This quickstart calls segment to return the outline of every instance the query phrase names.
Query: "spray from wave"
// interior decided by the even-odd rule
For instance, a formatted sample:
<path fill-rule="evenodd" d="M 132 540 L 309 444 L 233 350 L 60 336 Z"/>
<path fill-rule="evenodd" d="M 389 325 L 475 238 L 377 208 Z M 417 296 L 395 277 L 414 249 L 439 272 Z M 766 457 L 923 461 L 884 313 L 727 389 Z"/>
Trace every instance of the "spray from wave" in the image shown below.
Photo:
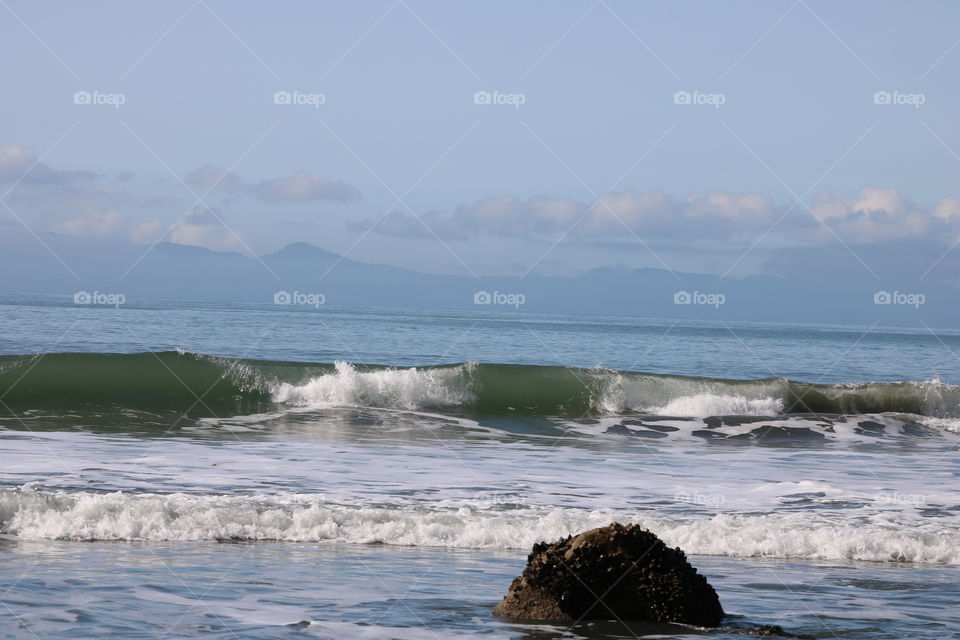
<path fill-rule="evenodd" d="M 315 377 L 300 385 L 284 382 L 276 384 L 271 391 L 275 402 L 297 406 L 317 407 L 332 406 L 362 406 L 412 410 L 469 405 L 477 400 L 473 392 L 475 363 L 467 363 L 456 367 L 420 369 L 416 368 L 361 371 L 347 362 L 335 362 L 335 372 Z"/>
<path fill-rule="evenodd" d="M 679 417 L 702 418 L 719 415 L 774 416 L 783 413 L 789 382 L 784 379 L 772 379 L 753 381 L 742 381 L 673 376 L 662 376 L 597 369 L 597 390 L 593 401 L 602 413 L 613 415 L 633 413 Z"/>

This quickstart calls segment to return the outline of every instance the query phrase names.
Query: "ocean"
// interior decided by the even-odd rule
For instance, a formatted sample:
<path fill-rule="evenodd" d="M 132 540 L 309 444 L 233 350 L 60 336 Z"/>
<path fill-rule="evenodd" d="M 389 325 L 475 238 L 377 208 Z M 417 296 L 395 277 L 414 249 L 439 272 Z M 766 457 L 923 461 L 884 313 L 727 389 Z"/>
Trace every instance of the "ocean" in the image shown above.
<path fill-rule="evenodd" d="M 75 305 L 72 297 L 3 295 L 0 306 L 0 637 L 249 638 L 544 638 L 723 637 L 745 625 L 772 624 L 820 638 L 960 638 L 960 481 L 960 332 L 927 328 L 812 326 L 569 315 L 127 299 L 115 306 Z M 716 589 L 729 619 L 720 630 L 631 623 L 529 624 L 489 616 L 535 544 L 614 522 L 641 523 L 671 546 L 680 546 Z"/>

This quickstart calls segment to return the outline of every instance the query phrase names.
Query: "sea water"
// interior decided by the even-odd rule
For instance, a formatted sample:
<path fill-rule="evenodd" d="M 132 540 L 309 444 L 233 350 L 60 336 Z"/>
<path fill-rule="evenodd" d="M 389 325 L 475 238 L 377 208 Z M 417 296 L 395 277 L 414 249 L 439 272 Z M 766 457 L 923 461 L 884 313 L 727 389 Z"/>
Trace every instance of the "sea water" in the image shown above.
<path fill-rule="evenodd" d="M 960 427 L 960 335 L 934 329 L 771 325 L 579 316 L 299 307 L 208 302 L 131 300 L 119 308 L 83 307 L 57 297 L 5 296 L 0 303 L 0 637 L 117 637 L 363 638 L 718 636 L 750 624 L 774 624 L 816 637 L 941 638 L 957 635 L 960 551 Z M 488 616 L 535 544 L 613 522 L 638 522 L 685 551 L 716 588 L 729 617 L 722 630 L 600 622 L 568 627 L 519 623 Z"/>

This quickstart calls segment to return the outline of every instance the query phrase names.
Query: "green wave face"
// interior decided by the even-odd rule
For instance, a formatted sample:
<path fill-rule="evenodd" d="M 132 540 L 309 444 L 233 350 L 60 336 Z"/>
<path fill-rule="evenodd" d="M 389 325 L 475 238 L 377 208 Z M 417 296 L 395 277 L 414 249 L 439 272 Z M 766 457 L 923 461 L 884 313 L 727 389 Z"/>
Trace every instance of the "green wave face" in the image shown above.
<path fill-rule="evenodd" d="M 161 352 L 133 354 L 72 353 L 35 356 L 3 357 L 0 361 L 0 396 L 9 407 L 22 410 L 39 409 L 128 409 L 163 412 L 173 411 L 196 415 L 208 415 L 239 410 L 246 413 L 265 403 L 270 403 L 270 393 L 255 370 L 241 361 L 221 361 L 192 354 Z"/>
<path fill-rule="evenodd" d="M 501 416 L 578 417 L 639 414 L 702 418 L 717 415 L 769 416 L 799 413 L 854 414 L 894 412 L 941 417 L 960 417 L 960 387 L 939 382 L 878 382 L 842 385 L 818 385 L 781 379 L 733 380 L 544 366 L 469 363 L 419 368 L 395 368 L 372 365 L 324 364 L 226 359 L 185 352 L 159 352 L 132 354 L 76 353 L 0 357 L 0 402 L 15 412 L 42 410 L 120 412 L 124 410 L 182 414 L 194 417 L 244 415 L 286 408 L 345 406 L 424 411 L 471 416 Z"/>

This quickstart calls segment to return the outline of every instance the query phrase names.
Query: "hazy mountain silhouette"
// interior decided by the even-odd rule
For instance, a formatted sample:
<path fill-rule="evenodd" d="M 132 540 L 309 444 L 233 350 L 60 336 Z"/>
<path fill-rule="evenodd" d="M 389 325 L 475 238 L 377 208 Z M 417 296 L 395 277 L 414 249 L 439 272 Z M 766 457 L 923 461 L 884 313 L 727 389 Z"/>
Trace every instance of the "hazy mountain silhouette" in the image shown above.
<path fill-rule="evenodd" d="M 262 257 L 169 243 L 147 246 L 46 234 L 43 238 L 50 252 L 34 239 L 3 243 L 0 262 L 4 275 L 0 287 L 1 292 L 67 294 L 82 291 L 122 292 L 129 298 L 137 297 L 272 302 L 276 292 L 324 295 L 326 305 L 515 311 L 838 324 L 960 327 L 960 314 L 956 313 L 960 289 L 942 282 L 904 278 L 814 276 L 758 276 L 728 280 L 712 275 L 678 273 L 657 269 L 596 268 L 579 276 L 480 277 L 426 274 L 388 265 L 359 262 L 301 241 Z M 874 304 L 877 292 L 889 292 L 890 304 Z M 475 304 L 474 297 L 480 291 L 479 300 L 488 304 Z M 920 293 L 924 299 L 914 298 L 904 297 Z"/>

